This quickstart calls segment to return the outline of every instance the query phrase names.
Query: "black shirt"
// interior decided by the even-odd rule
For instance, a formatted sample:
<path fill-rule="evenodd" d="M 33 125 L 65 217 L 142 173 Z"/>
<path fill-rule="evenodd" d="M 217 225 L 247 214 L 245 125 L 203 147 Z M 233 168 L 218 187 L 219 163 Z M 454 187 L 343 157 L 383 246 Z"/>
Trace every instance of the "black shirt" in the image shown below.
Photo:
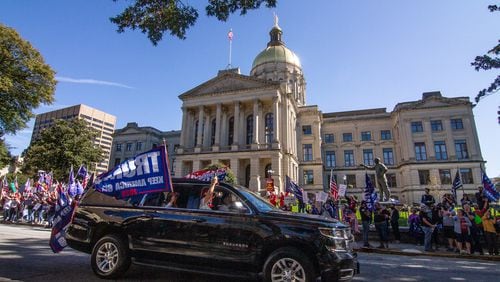
<path fill-rule="evenodd" d="M 359 210 L 360 211 L 361 219 L 362 221 L 366 221 L 371 222 L 372 220 L 372 213 L 367 207 L 363 206 L 361 206 Z"/>

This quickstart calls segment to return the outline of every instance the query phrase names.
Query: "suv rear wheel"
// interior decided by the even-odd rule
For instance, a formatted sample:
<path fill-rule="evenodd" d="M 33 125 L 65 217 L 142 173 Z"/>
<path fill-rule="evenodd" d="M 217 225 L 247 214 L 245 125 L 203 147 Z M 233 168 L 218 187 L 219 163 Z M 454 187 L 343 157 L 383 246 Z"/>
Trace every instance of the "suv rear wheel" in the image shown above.
<path fill-rule="evenodd" d="M 100 239 L 95 245 L 92 251 L 91 260 L 91 266 L 95 274 L 101 278 L 112 279 L 117 278 L 127 271 L 131 264 L 131 260 L 128 256 L 128 250 L 124 242 L 118 237 L 111 234 Z"/>
<path fill-rule="evenodd" d="M 305 282 L 314 281 L 314 267 L 309 261 L 307 256 L 297 249 L 289 247 L 281 248 L 275 251 L 269 256 L 264 265 L 264 282 L 275 282 L 279 281 L 292 282 L 290 281 Z"/>

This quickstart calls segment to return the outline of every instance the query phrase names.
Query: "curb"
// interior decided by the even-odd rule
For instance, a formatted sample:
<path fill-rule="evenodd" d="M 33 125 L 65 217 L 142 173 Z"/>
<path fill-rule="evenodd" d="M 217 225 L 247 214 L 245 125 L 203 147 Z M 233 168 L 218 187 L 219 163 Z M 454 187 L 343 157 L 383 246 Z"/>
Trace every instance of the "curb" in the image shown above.
<path fill-rule="evenodd" d="M 0 224 L 3 225 L 9 225 L 14 226 L 18 225 L 34 227 L 42 228 L 47 230 L 50 231 L 53 229 L 45 226 L 47 225 L 39 224 L 33 224 L 25 222 L 4 222 L 0 221 Z"/>
<path fill-rule="evenodd" d="M 443 257 L 450 258 L 471 259 L 491 261 L 500 261 L 500 256 L 476 255 L 469 255 L 449 254 L 445 253 L 425 252 L 405 252 L 400 250 L 394 249 L 388 249 L 368 248 L 364 247 L 360 248 L 354 250 L 361 253 L 374 253 L 387 254 L 407 256 L 422 256 Z"/>

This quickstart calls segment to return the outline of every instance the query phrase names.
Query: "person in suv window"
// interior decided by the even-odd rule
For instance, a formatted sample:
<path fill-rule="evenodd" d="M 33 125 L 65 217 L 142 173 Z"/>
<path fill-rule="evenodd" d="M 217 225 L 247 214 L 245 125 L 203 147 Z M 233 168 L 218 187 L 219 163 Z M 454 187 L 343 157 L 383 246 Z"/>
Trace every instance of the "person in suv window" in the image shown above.
<path fill-rule="evenodd" d="M 214 195 L 214 191 L 215 187 L 218 183 L 218 178 L 214 177 L 211 182 L 211 184 L 208 190 L 207 189 L 203 189 L 202 191 L 202 195 L 199 208 L 203 210 L 209 210 L 213 208 L 212 203 Z"/>

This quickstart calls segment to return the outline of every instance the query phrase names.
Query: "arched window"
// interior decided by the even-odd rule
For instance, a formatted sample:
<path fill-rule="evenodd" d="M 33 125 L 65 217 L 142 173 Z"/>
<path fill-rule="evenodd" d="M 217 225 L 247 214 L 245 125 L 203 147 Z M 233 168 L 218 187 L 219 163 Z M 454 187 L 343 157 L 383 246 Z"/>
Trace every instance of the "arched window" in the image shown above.
<path fill-rule="evenodd" d="M 199 120 L 197 120 L 195 121 L 194 138 L 194 146 L 195 146 L 199 145 L 197 144 L 198 140 L 198 134 L 199 124 Z"/>
<path fill-rule="evenodd" d="M 211 125 L 211 145 L 214 145 L 215 144 L 215 140 L 216 126 L 216 119 L 213 119 Z"/>
<path fill-rule="evenodd" d="M 234 130 L 234 117 L 232 117 L 229 119 L 228 128 L 228 145 L 232 145 L 233 144 Z"/>
<path fill-rule="evenodd" d="M 265 177 L 266 179 L 271 177 L 271 174 L 268 172 L 272 170 L 272 164 L 267 164 L 265 167 Z"/>
<path fill-rule="evenodd" d="M 252 144 L 253 142 L 253 130 L 254 126 L 253 115 L 249 115 L 247 118 L 247 125 L 246 140 L 246 144 Z"/>
<path fill-rule="evenodd" d="M 249 184 L 251 176 L 250 174 L 251 172 L 251 166 L 249 165 L 247 165 L 245 169 L 245 187 L 249 188 Z"/>
<path fill-rule="evenodd" d="M 274 117 L 273 113 L 267 113 L 265 117 L 265 141 L 267 144 L 271 144 L 273 140 L 274 128 L 273 124 L 274 118 Z"/>

